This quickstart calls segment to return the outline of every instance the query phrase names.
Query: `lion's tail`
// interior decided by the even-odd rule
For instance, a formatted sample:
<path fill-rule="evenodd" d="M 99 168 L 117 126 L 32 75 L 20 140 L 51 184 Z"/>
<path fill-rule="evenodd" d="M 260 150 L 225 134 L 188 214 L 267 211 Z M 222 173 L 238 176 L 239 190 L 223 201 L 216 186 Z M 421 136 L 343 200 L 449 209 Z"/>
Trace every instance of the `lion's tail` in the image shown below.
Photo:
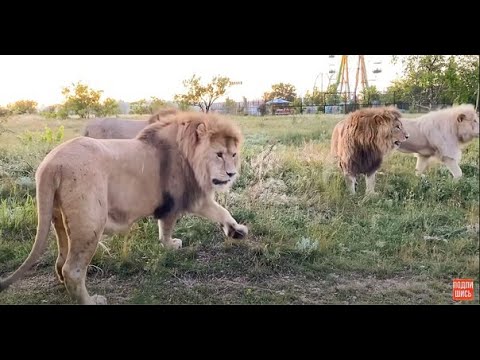
<path fill-rule="evenodd" d="M 41 173 L 37 181 L 37 203 L 38 223 L 35 241 L 32 249 L 29 255 L 22 265 L 12 274 L 6 278 L 0 280 L 0 291 L 5 289 L 15 281 L 22 277 L 23 274 L 30 269 L 44 251 L 46 247 L 48 235 L 52 218 L 54 197 L 56 190 L 58 187 L 58 181 L 55 181 L 54 176 L 48 176 L 49 171 Z"/>

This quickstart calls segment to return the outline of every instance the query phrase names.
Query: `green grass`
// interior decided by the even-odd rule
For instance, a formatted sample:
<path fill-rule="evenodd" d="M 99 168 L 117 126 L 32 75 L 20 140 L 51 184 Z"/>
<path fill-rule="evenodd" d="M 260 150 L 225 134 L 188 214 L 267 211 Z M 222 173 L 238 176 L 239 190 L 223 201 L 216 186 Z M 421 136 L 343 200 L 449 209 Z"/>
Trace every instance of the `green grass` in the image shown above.
<path fill-rule="evenodd" d="M 358 195 L 348 196 L 340 171 L 328 161 L 330 135 L 334 125 L 343 116 L 297 116 L 287 117 L 236 117 L 245 135 L 241 176 L 230 193 L 218 195 L 218 200 L 237 220 L 249 227 L 249 238 L 242 241 L 226 239 L 218 225 L 193 216 L 186 216 L 177 223 L 174 235 L 183 240 L 184 248 L 177 251 L 167 250 L 159 246 L 157 224 L 153 219 L 145 219 L 135 224 L 127 235 L 118 235 L 103 239 L 89 269 L 87 287 L 90 292 L 106 295 L 110 303 L 154 304 L 452 304 L 451 287 L 452 278 L 475 278 L 477 296 L 474 303 L 478 303 L 479 255 L 479 144 L 476 140 L 464 148 L 461 166 L 465 176 L 457 182 L 453 181 L 448 171 L 440 165 L 433 166 L 422 179 L 414 176 L 415 160 L 413 156 L 396 152 L 387 157 L 377 177 L 376 196 L 364 197 L 365 183 L 360 178 Z M 54 132 L 64 125 L 64 140 L 77 136 L 85 125 L 83 120 L 49 120 L 31 116 L 10 119 L 5 125 L 14 132 L 0 134 L 0 274 L 5 275 L 18 267 L 29 253 L 36 231 L 36 218 L 34 172 L 46 153 L 58 143 L 53 135 L 45 141 L 46 126 Z M 28 276 L 0 294 L 0 303 L 16 304 L 71 303 L 65 289 L 55 278 L 53 267 L 56 256 L 56 245 L 52 232 L 50 246 L 38 265 Z M 27 130 L 39 133 L 30 137 L 24 135 Z"/>

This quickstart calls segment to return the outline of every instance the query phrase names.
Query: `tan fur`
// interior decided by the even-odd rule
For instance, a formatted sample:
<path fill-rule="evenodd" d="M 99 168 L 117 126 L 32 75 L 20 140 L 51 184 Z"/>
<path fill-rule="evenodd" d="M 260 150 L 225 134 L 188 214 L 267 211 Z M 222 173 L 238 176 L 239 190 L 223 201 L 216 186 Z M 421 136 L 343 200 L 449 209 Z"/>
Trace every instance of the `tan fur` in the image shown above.
<path fill-rule="evenodd" d="M 84 129 L 83 134 L 85 136 L 98 139 L 132 139 L 142 130 L 147 126 L 163 118 L 174 115 L 179 111 L 174 108 L 164 108 L 153 115 L 147 120 L 135 120 L 112 118 L 96 118 L 89 121 Z"/>
<path fill-rule="evenodd" d="M 407 153 L 414 153 L 417 158 L 416 171 L 416 175 L 421 175 L 427 168 L 431 160 L 436 159 L 446 165 L 454 178 L 460 178 L 462 175 L 462 171 L 459 165 L 461 158 L 461 147 L 469 142 L 473 139 L 479 137 L 479 118 L 473 106 L 468 104 L 462 105 L 431 112 L 418 118 L 412 119 L 402 119 L 405 128 L 411 136 L 408 140 L 401 144 L 398 150 Z"/>
<path fill-rule="evenodd" d="M 205 217 L 221 224 L 226 235 L 236 238 L 244 238 L 248 231 L 246 226 L 238 224 L 228 211 L 219 205 L 214 199 L 214 192 L 228 189 L 236 179 L 240 166 L 239 153 L 243 136 L 239 129 L 232 121 L 214 114 L 178 113 L 146 127 L 135 139 L 118 140 L 110 139 L 104 140 L 85 137 L 77 137 L 58 146 L 49 153 L 39 166 L 36 173 L 38 224 L 36 239 L 30 255 L 16 272 L 0 282 L 0 290 L 5 288 L 19 278 L 33 265 L 45 248 L 51 221 L 57 234 L 59 252 L 56 264 L 56 270 L 60 281 L 64 283 L 70 295 L 80 304 L 106 303 L 103 296 L 89 296 L 85 286 L 86 270 L 95 252 L 101 235 L 126 231 L 139 218 L 153 215 L 158 218 L 162 230 L 161 241 L 166 247 L 181 248 L 181 240 L 172 238 L 173 228 L 178 217 L 187 212 Z"/>
<path fill-rule="evenodd" d="M 336 161 L 343 172 L 347 186 L 352 193 L 355 193 L 356 177 L 360 174 L 366 174 L 367 193 L 374 193 L 375 175 L 383 160 L 383 157 L 396 147 L 401 142 L 405 141 L 408 135 L 404 130 L 400 118 L 400 112 L 396 109 L 392 107 L 383 107 L 379 108 L 364 108 L 349 114 L 346 119 L 342 120 L 334 127 L 331 140 L 331 155 Z"/>

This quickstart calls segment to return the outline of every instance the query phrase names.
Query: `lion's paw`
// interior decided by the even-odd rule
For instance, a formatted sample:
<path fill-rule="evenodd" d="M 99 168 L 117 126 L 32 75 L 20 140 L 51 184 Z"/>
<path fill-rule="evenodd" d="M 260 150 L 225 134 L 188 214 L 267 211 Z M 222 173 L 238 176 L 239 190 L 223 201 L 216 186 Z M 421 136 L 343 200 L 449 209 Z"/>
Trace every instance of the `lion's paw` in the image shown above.
<path fill-rule="evenodd" d="M 237 224 L 235 225 L 229 225 L 225 232 L 229 237 L 236 239 L 242 239 L 246 237 L 248 233 L 248 229 L 245 225 Z"/>
<path fill-rule="evenodd" d="M 93 295 L 92 297 L 91 295 L 91 300 L 92 300 L 94 304 L 101 305 L 107 305 L 107 301 L 106 297 L 99 295 Z"/>
<path fill-rule="evenodd" d="M 174 238 L 170 240 L 172 241 L 163 244 L 166 248 L 171 249 L 177 250 L 182 248 L 182 240 L 177 238 Z"/>

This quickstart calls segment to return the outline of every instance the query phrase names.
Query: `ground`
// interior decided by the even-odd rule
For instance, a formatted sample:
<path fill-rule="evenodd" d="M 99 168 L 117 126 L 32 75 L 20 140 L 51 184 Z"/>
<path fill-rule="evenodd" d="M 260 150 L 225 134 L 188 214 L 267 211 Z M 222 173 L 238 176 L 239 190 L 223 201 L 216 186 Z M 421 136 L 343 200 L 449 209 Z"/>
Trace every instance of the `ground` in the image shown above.
<path fill-rule="evenodd" d="M 159 244 L 156 222 L 152 219 L 144 219 L 135 224 L 127 235 L 104 238 L 89 268 L 87 287 L 90 292 L 106 296 L 111 304 L 478 304 L 479 250 L 479 144 L 475 141 L 465 148 L 461 166 L 465 176 L 458 183 L 452 180 L 448 171 L 441 166 L 433 166 L 422 179 L 414 176 L 415 158 L 411 155 L 394 152 L 385 160 L 378 176 L 377 196 L 364 197 L 364 181 L 360 181 L 358 194 L 352 197 L 347 193 L 340 172 L 328 159 L 331 130 L 342 115 L 296 115 L 276 117 L 236 117 L 245 135 L 241 176 L 230 193 L 217 197 L 239 222 L 248 225 L 250 233 L 246 240 L 226 240 L 219 226 L 193 216 L 182 217 L 175 229 L 174 236 L 184 240 L 184 248 L 178 251 L 164 249 Z M 9 118 L 3 125 L 7 131 L 0 134 L 0 276 L 4 276 L 17 268 L 30 252 L 36 230 L 34 171 L 47 152 L 57 144 L 81 133 L 85 121 L 80 119 L 50 120 L 35 115 Z M 68 304 L 72 302 L 54 274 L 56 247 L 52 231 L 49 248 L 34 269 L 0 295 L 0 304 Z M 451 281 L 455 278 L 474 278 L 477 296 L 474 302 L 453 302 Z"/>

